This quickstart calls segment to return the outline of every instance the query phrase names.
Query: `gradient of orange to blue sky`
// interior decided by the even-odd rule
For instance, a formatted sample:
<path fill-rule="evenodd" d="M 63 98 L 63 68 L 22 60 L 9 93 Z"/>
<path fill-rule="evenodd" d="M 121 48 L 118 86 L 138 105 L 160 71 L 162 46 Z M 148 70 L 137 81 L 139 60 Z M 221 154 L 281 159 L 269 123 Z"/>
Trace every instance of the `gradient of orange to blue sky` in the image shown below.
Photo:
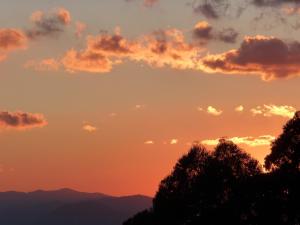
<path fill-rule="evenodd" d="M 212 149 L 220 137 L 225 137 L 234 141 L 262 162 L 269 149 L 269 144 L 281 131 L 282 126 L 300 107 L 300 41 L 299 29 L 300 19 L 300 9 L 297 1 L 231 0 L 212 1 L 194 0 L 46 0 L 1 0 L 0 5 L 0 176 L 0 191 L 11 190 L 26 191 L 67 187 L 90 192 L 102 192 L 115 195 L 144 194 L 153 195 L 160 180 L 169 173 L 177 159 L 188 150 L 195 140 Z"/>

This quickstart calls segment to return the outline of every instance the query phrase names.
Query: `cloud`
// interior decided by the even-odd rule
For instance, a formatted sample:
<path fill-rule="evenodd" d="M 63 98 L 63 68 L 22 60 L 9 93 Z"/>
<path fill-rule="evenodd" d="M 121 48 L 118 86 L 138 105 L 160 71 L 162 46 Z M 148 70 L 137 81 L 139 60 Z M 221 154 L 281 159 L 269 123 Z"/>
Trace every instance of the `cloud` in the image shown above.
<path fill-rule="evenodd" d="M 94 36 L 89 36 L 87 40 L 87 44 L 89 49 L 95 52 L 107 55 L 108 56 L 113 56 L 128 55 L 132 54 L 136 51 L 138 50 L 139 46 L 137 42 L 135 41 L 131 41 L 123 37 L 121 34 L 120 28 L 116 28 L 115 33 L 111 35 L 106 33 L 101 33 L 103 34 L 93 37 Z"/>
<path fill-rule="evenodd" d="M 247 145 L 251 147 L 265 146 L 269 146 L 275 139 L 275 137 L 270 135 L 265 135 L 257 137 L 256 138 L 251 136 L 245 137 L 239 137 L 225 138 L 227 140 L 234 142 L 236 144 L 242 144 Z M 218 144 L 221 139 L 225 139 L 224 138 L 218 138 L 219 139 L 203 140 L 201 143 L 205 145 L 214 146 Z"/>
<path fill-rule="evenodd" d="M 159 3 L 159 0 L 142 0 L 143 7 L 144 6 L 148 8 L 150 8 Z M 132 2 L 135 0 L 124 0 L 127 2 Z"/>
<path fill-rule="evenodd" d="M 207 3 L 202 3 L 197 6 L 194 7 L 194 12 L 196 13 L 200 13 L 206 17 L 208 19 L 218 19 L 219 17 L 219 16 L 214 7 L 211 3 L 205 2 Z"/>
<path fill-rule="evenodd" d="M 109 114 L 109 117 L 116 117 L 117 115 L 118 114 L 113 112 Z"/>
<path fill-rule="evenodd" d="M 193 30 L 193 37 L 196 39 L 200 39 L 209 40 L 213 38 L 212 30 L 213 30 L 212 26 L 210 25 L 205 21 L 199 21 L 195 26 Z"/>
<path fill-rule="evenodd" d="M 172 139 L 170 142 L 171 145 L 175 145 L 178 144 L 179 140 L 178 142 L 178 139 Z"/>
<path fill-rule="evenodd" d="M 51 36 L 55 36 L 64 31 L 65 26 L 67 26 L 71 21 L 71 16 L 69 11 L 63 8 L 60 8 L 50 13 L 46 13 L 42 11 L 38 11 L 34 12 L 31 16 L 31 22 L 33 23 L 33 27 L 31 29 L 27 30 L 27 36 L 31 39 L 35 39 L 40 37 Z"/>
<path fill-rule="evenodd" d="M 23 49 L 27 47 L 27 39 L 25 34 L 21 31 L 17 29 L 0 29 L 0 50 L 3 51 L 10 51 L 19 49 Z"/>
<path fill-rule="evenodd" d="M 98 129 L 94 126 L 89 124 L 84 124 L 82 128 L 83 130 L 88 132 L 91 133 L 98 131 L 96 130 Z"/>
<path fill-rule="evenodd" d="M 137 110 L 140 110 L 145 109 L 146 105 L 144 104 L 137 104 L 137 106 L 136 104 L 134 108 Z"/>
<path fill-rule="evenodd" d="M 75 34 L 77 38 L 80 38 L 85 30 L 86 30 L 87 26 L 85 23 L 78 21 L 77 21 L 75 25 L 76 26 L 76 30 Z"/>
<path fill-rule="evenodd" d="M 244 106 L 242 105 L 240 105 L 236 107 L 235 110 L 237 112 L 243 112 L 244 110 Z"/>
<path fill-rule="evenodd" d="M 144 0 L 144 6 L 148 7 L 152 7 L 160 1 L 158 0 Z"/>
<path fill-rule="evenodd" d="M 221 110 L 219 110 L 211 106 L 208 106 L 207 111 L 208 114 L 215 116 L 219 116 L 224 112 Z"/>
<path fill-rule="evenodd" d="M 146 141 L 143 143 L 146 145 L 153 145 L 154 143 L 154 141 L 150 140 Z"/>
<path fill-rule="evenodd" d="M 65 54 L 65 55 L 61 61 L 63 65 L 68 72 L 76 72 L 78 71 L 94 73 L 103 73 L 111 71 L 113 63 L 110 59 L 101 54 L 93 52 L 87 51 L 77 52 L 76 50 L 72 49 Z"/>
<path fill-rule="evenodd" d="M 261 76 L 263 80 L 270 80 L 274 79 L 295 77 L 300 75 L 300 66 L 299 62 L 300 58 L 300 42 L 287 43 L 275 37 L 267 37 L 258 35 L 253 37 L 245 37 L 245 38 L 239 49 L 226 52 L 221 54 L 209 55 L 205 57 L 201 60 L 203 65 L 202 69 L 207 72 L 218 72 L 230 74 L 249 74 L 249 73 L 262 75 Z"/>
<path fill-rule="evenodd" d="M 88 36 L 86 44 L 86 48 L 80 51 L 72 49 L 67 52 L 61 61 L 67 71 L 74 72 L 79 71 L 83 71 L 95 73 L 103 73 L 111 71 L 114 65 L 122 63 L 126 60 L 137 62 L 145 63 L 153 67 L 163 67 L 167 66 L 178 69 L 195 69 L 198 62 L 199 54 L 204 49 L 186 42 L 182 31 L 176 29 L 158 30 L 148 35 L 144 35 L 138 38 L 131 40 L 124 38 L 118 27 L 113 34 L 103 33 L 96 36 Z"/>
<path fill-rule="evenodd" d="M 221 41 L 227 43 L 235 43 L 239 34 L 239 33 L 232 28 L 225 28 L 221 31 L 215 31 L 211 25 L 205 21 L 199 21 L 195 26 L 192 32 L 193 36 L 194 39 L 199 41 L 201 43 L 199 44 L 204 44 L 209 41 L 212 40 L 216 40 Z"/>
<path fill-rule="evenodd" d="M 280 6 L 284 4 L 290 4 L 299 5 L 299 1 L 297 0 L 252 0 L 252 3 L 257 6 L 262 7 L 275 7 Z"/>
<path fill-rule="evenodd" d="M 46 125 L 48 124 L 43 114 L 37 114 L 22 112 L 14 112 L 0 111 L 0 129 L 14 129 L 21 130 L 47 126 Z"/>
<path fill-rule="evenodd" d="M 255 115 L 261 115 L 267 117 L 275 116 L 279 116 L 287 118 L 293 118 L 297 110 L 294 107 L 285 105 L 279 105 L 279 106 L 272 104 L 268 105 L 264 104 L 266 105 L 256 107 L 251 109 L 252 114 Z"/>
<path fill-rule="evenodd" d="M 24 64 L 24 68 L 28 69 L 31 68 L 37 71 L 56 71 L 60 69 L 61 63 L 55 59 L 53 58 L 47 58 L 49 59 L 44 59 L 40 61 L 30 60 Z"/>
<path fill-rule="evenodd" d="M 28 41 L 26 36 L 21 30 L 15 29 L 0 29 L 0 61 L 2 61 L 5 59 L 6 59 L 8 53 L 12 51 L 19 50 L 23 50 L 27 48 L 27 41 Z"/>
<path fill-rule="evenodd" d="M 231 28 L 225 28 L 217 34 L 217 39 L 218 39 L 226 43 L 235 43 L 239 35 L 239 34 L 235 29 Z"/>

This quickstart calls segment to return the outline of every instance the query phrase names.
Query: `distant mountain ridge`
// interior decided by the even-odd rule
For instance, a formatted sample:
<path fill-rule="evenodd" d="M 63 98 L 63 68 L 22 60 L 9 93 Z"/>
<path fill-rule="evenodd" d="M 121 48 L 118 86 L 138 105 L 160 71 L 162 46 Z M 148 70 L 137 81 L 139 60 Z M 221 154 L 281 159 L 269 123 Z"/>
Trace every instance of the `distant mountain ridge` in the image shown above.
<path fill-rule="evenodd" d="M 0 224 L 3 225 L 120 225 L 122 222 L 136 213 L 147 208 L 151 207 L 152 198 L 142 195 L 138 195 L 119 197 L 112 196 L 100 193 L 90 193 L 80 192 L 70 189 L 59 189 L 61 190 L 47 191 L 40 190 L 32 192 L 16 192 L 12 191 L 8 192 L 0 192 Z"/>

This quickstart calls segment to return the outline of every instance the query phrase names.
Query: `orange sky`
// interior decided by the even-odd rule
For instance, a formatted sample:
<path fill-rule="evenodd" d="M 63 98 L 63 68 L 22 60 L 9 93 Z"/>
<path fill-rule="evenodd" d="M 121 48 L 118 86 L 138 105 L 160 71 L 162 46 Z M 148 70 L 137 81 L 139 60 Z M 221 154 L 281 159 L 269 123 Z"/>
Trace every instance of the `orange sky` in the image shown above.
<path fill-rule="evenodd" d="M 186 152 L 194 141 L 203 142 L 210 150 L 220 137 L 225 137 L 238 143 L 252 155 L 262 162 L 269 149 L 269 144 L 281 131 L 283 125 L 299 109 L 300 39 L 297 27 L 299 7 L 296 3 L 285 4 L 280 1 L 270 5 L 263 0 L 260 6 L 249 0 L 249 5 L 239 5 L 229 0 L 222 0 L 230 5 L 226 11 L 212 0 L 209 11 L 202 1 L 161 0 L 157 1 L 127 0 L 81 1 L 77 0 L 33 1 L 19 2 L 13 0 L 8 3 L 0 3 L 0 144 L 0 190 L 32 191 L 38 189 L 54 189 L 66 187 L 89 192 L 100 192 L 116 195 L 142 194 L 153 195 L 161 179 L 169 173 L 177 159 Z"/>

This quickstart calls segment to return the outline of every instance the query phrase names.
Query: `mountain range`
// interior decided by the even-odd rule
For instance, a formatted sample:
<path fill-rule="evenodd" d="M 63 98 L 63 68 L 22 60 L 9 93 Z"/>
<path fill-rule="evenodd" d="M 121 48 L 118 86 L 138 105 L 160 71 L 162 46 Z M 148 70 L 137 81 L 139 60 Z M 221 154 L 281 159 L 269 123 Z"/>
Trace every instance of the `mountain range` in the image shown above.
<path fill-rule="evenodd" d="M 140 211 L 149 208 L 152 202 L 152 198 L 146 196 L 138 195 L 119 197 L 112 196 L 100 193 L 88 193 L 80 192 L 69 189 L 59 189 L 61 190 L 49 191 L 40 190 L 28 193 L 22 192 L 0 192 L 0 225 L 121 225 L 123 221 Z"/>

